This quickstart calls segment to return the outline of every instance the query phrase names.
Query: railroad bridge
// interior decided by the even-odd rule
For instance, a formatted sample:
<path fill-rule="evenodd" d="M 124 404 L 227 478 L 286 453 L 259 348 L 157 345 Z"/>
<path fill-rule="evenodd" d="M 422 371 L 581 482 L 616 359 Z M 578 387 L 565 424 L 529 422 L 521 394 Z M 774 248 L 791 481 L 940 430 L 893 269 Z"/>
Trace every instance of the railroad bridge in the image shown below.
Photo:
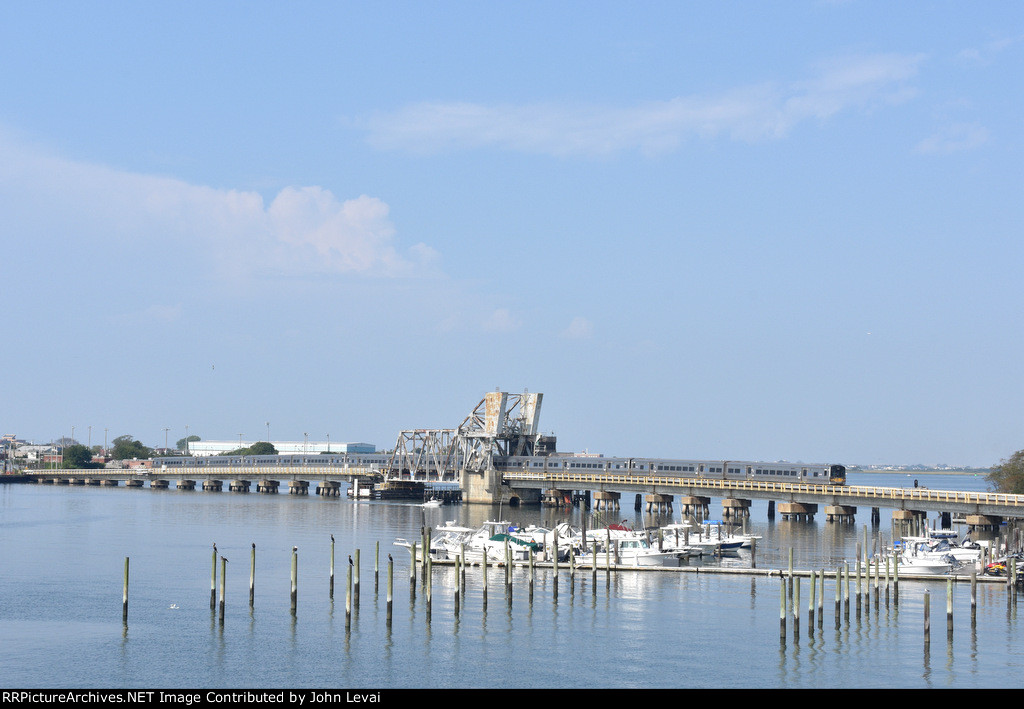
<path fill-rule="evenodd" d="M 554 438 L 540 435 L 538 423 L 543 395 L 539 393 L 510 394 L 498 391 L 489 392 L 455 429 L 412 429 L 401 431 L 386 464 L 360 465 L 357 458 L 340 466 L 195 469 L 170 472 L 163 470 L 141 474 L 128 470 L 73 471 L 37 475 L 39 481 L 116 485 L 121 480 L 138 487 L 148 478 L 152 487 L 166 487 L 175 479 L 177 488 L 194 489 L 200 476 L 204 490 L 221 490 L 226 479 L 230 490 L 248 491 L 254 479 L 260 492 L 276 492 L 283 480 L 291 493 L 307 494 L 310 480 L 318 481 L 316 494 L 337 496 L 343 480 L 356 487 L 372 483 L 422 498 L 423 486 L 438 483 L 458 486 L 463 502 L 491 504 L 561 504 L 583 496 L 598 507 L 617 508 L 623 492 L 646 498 L 649 509 L 670 510 L 677 500 L 683 513 L 707 516 L 711 498 L 722 499 L 722 518 L 745 518 L 752 500 L 768 500 L 784 517 L 811 518 L 822 508 L 829 521 L 851 521 L 858 507 L 894 509 L 894 519 L 909 520 L 928 511 L 964 517 L 971 526 L 995 526 L 1006 518 L 1024 518 L 1024 496 L 1003 494 L 837 485 L 824 478 L 813 482 L 805 476 L 796 480 L 728 479 L 729 461 L 718 461 L 720 476 L 713 475 L 715 468 L 662 474 L 658 460 L 643 459 L 647 465 L 618 469 L 570 470 L 568 466 L 554 462 L 579 458 L 555 452 Z"/>

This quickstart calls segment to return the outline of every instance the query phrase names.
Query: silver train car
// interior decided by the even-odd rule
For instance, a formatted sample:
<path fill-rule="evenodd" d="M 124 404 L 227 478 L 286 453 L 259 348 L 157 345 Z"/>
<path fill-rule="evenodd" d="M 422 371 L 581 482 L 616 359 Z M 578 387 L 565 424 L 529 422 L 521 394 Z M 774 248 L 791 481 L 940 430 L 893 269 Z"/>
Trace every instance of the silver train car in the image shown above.
<path fill-rule="evenodd" d="M 152 459 L 152 468 L 157 469 L 177 470 L 182 469 L 199 469 L 213 467 L 313 467 L 375 466 L 386 467 L 390 461 L 390 455 L 385 453 L 319 453 L 309 454 L 253 455 L 246 456 L 232 455 L 156 457 Z"/>
<path fill-rule="evenodd" d="M 645 458 L 623 458 L 561 455 L 555 454 L 540 456 L 518 456 L 496 457 L 493 462 L 498 471 L 533 472 L 569 472 L 573 473 L 600 472 L 608 474 L 639 474 L 666 477 L 773 481 L 836 485 L 845 485 L 847 468 L 839 464 L 805 464 L 799 463 Z M 370 466 L 384 471 L 392 461 L 389 453 L 320 453 L 243 456 L 186 456 L 153 458 L 153 469 L 177 470 L 216 467 L 327 467 Z M 402 477 L 408 476 L 409 471 L 403 471 Z"/>
<path fill-rule="evenodd" d="M 801 463 L 641 458 L 610 458 L 591 456 L 552 456 L 516 457 L 512 456 L 495 460 L 496 469 L 513 471 L 600 472 L 610 474 L 638 474 L 686 478 L 752 480 L 838 485 L 844 485 L 846 481 L 846 467 L 840 464 L 805 464 Z"/>

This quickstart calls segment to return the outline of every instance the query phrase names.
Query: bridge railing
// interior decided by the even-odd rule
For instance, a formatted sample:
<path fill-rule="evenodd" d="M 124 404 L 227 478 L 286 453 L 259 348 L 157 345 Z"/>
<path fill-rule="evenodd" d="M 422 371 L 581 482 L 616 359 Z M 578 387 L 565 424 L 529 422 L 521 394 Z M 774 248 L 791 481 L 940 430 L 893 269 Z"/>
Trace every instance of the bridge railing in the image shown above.
<path fill-rule="evenodd" d="M 618 485 L 687 488 L 700 488 L 733 492 L 742 490 L 764 492 L 827 495 L 882 500 L 888 500 L 997 505 L 1024 507 L 1024 495 L 1000 493 L 935 490 L 923 488 L 901 488 L 781 482 L 750 480 L 736 480 L 705 478 L 687 478 L 664 476 L 609 474 L 591 472 L 583 473 L 572 473 L 528 471 L 521 472 L 507 471 L 503 474 L 507 481 L 540 481 L 553 483 L 575 483 L 610 486 Z"/>

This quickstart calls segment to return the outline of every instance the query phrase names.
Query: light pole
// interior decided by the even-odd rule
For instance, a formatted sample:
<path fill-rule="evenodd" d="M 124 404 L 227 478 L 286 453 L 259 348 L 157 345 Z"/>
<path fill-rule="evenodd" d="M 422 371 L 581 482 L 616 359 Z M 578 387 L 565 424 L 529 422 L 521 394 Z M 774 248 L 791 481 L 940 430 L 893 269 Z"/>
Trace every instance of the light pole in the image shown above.
<path fill-rule="evenodd" d="M 166 427 L 163 429 L 165 432 L 165 454 L 168 448 L 168 433 L 169 429 L 170 428 Z"/>
<path fill-rule="evenodd" d="M 270 435 L 270 426 L 269 422 L 270 421 L 266 422 L 267 434 L 267 442 L 269 443 L 271 442 Z"/>
<path fill-rule="evenodd" d="M 308 453 L 308 433 L 304 432 L 304 455 Z"/>
<path fill-rule="evenodd" d="M 242 446 L 242 440 L 243 434 L 241 433 L 239 433 L 239 447 L 241 450 Z"/>
<path fill-rule="evenodd" d="M 186 456 L 190 455 L 189 450 L 189 426 L 187 423 L 185 426 L 186 435 L 185 440 L 185 452 Z"/>

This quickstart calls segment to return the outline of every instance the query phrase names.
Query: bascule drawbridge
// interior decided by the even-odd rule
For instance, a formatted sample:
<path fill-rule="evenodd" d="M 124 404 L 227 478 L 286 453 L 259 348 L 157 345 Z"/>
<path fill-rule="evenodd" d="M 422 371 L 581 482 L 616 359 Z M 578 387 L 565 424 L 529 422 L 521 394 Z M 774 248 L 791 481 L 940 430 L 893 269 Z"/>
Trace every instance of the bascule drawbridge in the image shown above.
<path fill-rule="evenodd" d="M 539 453 L 543 446 L 538 424 L 543 394 L 525 392 L 521 394 L 496 391 L 487 393 L 460 425 L 453 429 L 413 429 L 400 432 L 389 462 L 383 472 L 386 487 L 428 482 L 459 483 L 465 501 L 500 502 L 519 498 L 520 494 L 503 485 L 496 463 L 507 456 L 531 456 Z"/>

